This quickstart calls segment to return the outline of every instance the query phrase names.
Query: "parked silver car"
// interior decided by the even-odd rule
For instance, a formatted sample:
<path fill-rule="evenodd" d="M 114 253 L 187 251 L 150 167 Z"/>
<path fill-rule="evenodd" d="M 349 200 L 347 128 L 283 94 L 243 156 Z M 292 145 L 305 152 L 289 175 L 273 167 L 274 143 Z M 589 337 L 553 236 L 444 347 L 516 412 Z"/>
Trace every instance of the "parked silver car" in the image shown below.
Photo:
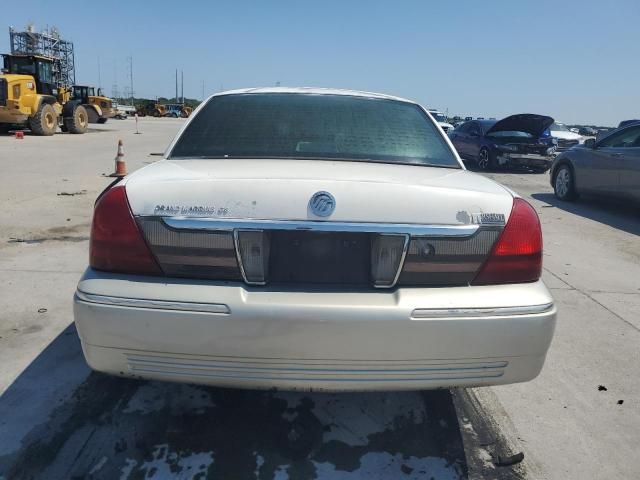
<path fill-rule="evenodd" d="M 640 202 L 640 124 L 633 124 L 619 129 L 599 140 L 589 139 L 584 143 L 558 155 L 551 168 L 551 181 L 556 197 L 562 200 L 572 200 L 582 193 L 622 198 Z"/>

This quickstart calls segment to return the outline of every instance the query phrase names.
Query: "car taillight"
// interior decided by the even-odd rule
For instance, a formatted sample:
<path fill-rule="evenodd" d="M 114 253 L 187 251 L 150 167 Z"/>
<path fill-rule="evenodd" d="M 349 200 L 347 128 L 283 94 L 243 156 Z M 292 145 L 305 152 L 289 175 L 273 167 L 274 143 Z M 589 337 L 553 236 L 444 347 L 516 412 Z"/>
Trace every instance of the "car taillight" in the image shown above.
<path fill-rule="evenodd" d="M 100 197 L 95 206 L 91 230 L 90 251 L 90 266 L 95 269 L 111 272 L 116 272 L 145 275 L 163 275 L 161 271 L 149 249 L 138 227 L 130 209 L 124 186 L 115 186 L 107 191 Z"/>
<path fill-rule="evenodd" d="M 537 213 L 531 205 L 521 198 L 515 198 L 509 220 L 493 248 L 491 253 L 474 280 L 471 285 L 481 285 L 532 282 L 540 278 L 542 266 L 542 236 L 540 223 Z"/>

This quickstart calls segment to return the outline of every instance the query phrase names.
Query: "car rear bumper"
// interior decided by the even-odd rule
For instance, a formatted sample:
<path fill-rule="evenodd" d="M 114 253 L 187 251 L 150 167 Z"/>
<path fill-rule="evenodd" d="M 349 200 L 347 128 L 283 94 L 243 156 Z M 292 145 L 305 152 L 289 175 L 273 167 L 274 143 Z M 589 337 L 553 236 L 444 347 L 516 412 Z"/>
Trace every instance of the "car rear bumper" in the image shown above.
<path fill-rule="evenodd" d="M 550 167 L 555 157 L 551 155 L 527 154 L 509 153 L 498 155 L 498 161 L 501 163 L 508 163 L 514 165 L 519 165 L 537 167 Z"/>
<path fill-rule="evenodd" d="M 540 373 L 554 331 L 556 312 L 551 296 L 542 282 L 499 286 L 432 288 L 404 288 L 389 292 L 277 291 L 225 283 L 116 275 L 87 270 L 80 282 L 74 301 L 74 315 L 87 362 L 93 369 L 117 375 L 233 387 L 311 390 L 398 390 L 505 384 L 530 380 Z"/>

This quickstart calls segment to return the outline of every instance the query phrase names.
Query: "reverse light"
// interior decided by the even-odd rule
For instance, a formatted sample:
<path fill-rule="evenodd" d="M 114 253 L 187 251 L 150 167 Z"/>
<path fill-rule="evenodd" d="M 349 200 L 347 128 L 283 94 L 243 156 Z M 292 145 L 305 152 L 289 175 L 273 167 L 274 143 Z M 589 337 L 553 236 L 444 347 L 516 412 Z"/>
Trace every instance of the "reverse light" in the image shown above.
<path fill-rule="evenodd" d="M 144 275 L 163 275 L 161 271 L 149 249 L 138 227 L 130 209 L 124 186 L 115 186 L 103 194 L 98 200 L 95 206 L 91 230 L 90 249 L 90 266 L 97 270 Z"/>
<path fill-rule="evenodd" d="M 270 246 L 268 235 L 263 230 L 235 230 L 236 249 L 238 253 L 238 261 L 242 273 L 246 283 L 256 285 L 264 285 L 267 280 Z"/>
<path fill-rule="evenodd" d="M 405 235 L 385 235 L 381 234 L 374 237 L 372 242 L 371 255 L 371 272 L 374 286 L 379 288 L 392 287 L 396 281 L 401 263 L 406 252 L 406 248 L 409 238 Z"/>
<path fill-rule="evenodd" d="M 515 198 L 510 216 L 504 229 L 495 244 L 490 255 L 471 284 L 478 285 L 536 282 L 541 277 L 542 261 L 542 249 L 543 245 L 540 221 L 534 208 L 527 202 L 520 198 Z"/>

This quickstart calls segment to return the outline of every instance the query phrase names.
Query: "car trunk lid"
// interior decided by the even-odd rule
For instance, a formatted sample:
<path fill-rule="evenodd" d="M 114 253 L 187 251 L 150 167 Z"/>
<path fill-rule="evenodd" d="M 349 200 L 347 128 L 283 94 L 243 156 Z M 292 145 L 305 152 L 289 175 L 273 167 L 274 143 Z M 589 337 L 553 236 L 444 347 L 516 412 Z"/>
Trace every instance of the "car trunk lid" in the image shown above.
<path fill-rule="evenodd" d="M 126 179 L 127 194 L 134 215 L 141 216 L 151 215 L 248 219 L 295 220 L 397 223 L 455 225 L 472 223 L 472 215 L 482 213 L 498 213 L 508 217 L 512 201 L 511 195 L 502 187 L 493 181 L 461 169 L 456 169 L 360 162 L 296 160 L 163 160 L 139 170 Z M 308 209 L 310 197 L 318 191 L 329 191 L 336 201 L 335 210 L 330 217 L 320 218 Z"/>
<path fill-rule="evenodd" d="M 487 132 L 487 135 L 498 132 L 511 131 L 515 131 L 529 133 L 535 138 L 542 136 L 543 132 L 553 124 L 554 120 L 552 117 L 535 114 L 516 114 L 504 118 L 495 123 Z"/>

